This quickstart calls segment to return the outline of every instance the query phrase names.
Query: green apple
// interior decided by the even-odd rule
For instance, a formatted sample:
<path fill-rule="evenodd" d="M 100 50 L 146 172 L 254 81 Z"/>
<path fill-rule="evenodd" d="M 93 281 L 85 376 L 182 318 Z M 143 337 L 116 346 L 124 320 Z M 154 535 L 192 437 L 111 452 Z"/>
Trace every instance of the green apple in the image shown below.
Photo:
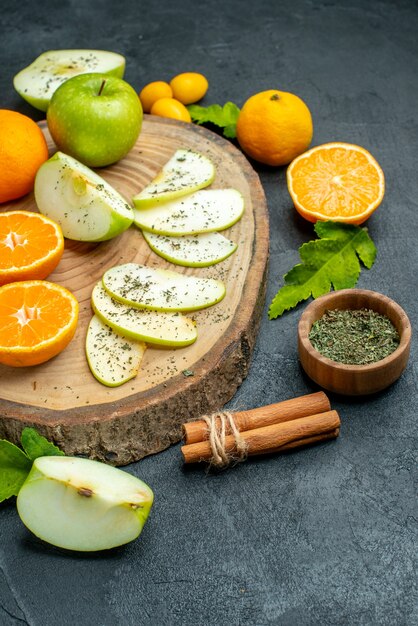
<path fill-rule="evenodd" d="M 238 248 L 236 244 L 218 233 L 205 233 L 188 236 L 174 237 L 165 236 L 143 231 L 143 235 L 152 250 L 161 257 L 177 265 L 192 267 L 205 267 L 214 265 L 224 260 L 232 254 Z"/>
<path fill-rule="evenodd" d="M 121 303 L 111 297 L 100 282 L 94 288 L 92 294 L 92 307 L 96 315 L 116 332 L 134 340 L 143 341 L 150 344 L 175 348 L 187 346 L 195 342 L 197 337 L 196 325 L 192 320 L 177 312 L 162 312 L 131 307 Z"/>
<path fill-rule="evenodd" d="M 102 279 L 104 287 L 111 297 L 127 305 L 157 311 L 179 311 L 188 312 L 206 308 L 215 304 L 225 297 L 225 286 L 223 282 L 215 279 L 191 276 L 168 270 L 153 268 L 133 263 L 128 263 L 113 267 L 105 272 Z"/>
<path fill-rule="evenodd" d="M 229 228 L 241 218 L 244 211 L 244 199 L 238 190 L 232 189 L 219 189 L 201 190 L 177 200 L 171 201 L 146 210 L 140 210 L 134 209 L 134 222 L 140 229 L 167 236 L 176 236 L 189 235 L 207 232 L 213 232 Z"/>
<path fill-rule="evenodd" d="M 59 150 L 71 155 L 86 165 L 92 167 L 103 167 L 118 161 L 126 155 L 134 145 L 140 133 L 143 115 L 140 100 L 134 89 L 122 79 L 104 74 L 90 73 L 76 76 L 64 82 L 53 94 L 47 112 L 47 122 L 50 133 Z"/>
<path fill-rule="evenodd" d="M 179 149 L 165 165 L 149 185 L 133 198 L 133 202 L 137 209 L 142 209 L 186 195 L 210 185 L 214 179 L 215 175 L 215 168 L 211 160 L 199 153 L 188 149 Z"/>
<path fill-rule="evenodd" d="M 145 343 L 132 340 L 117 333 L 94 314 L 89 324 L 86 339 L 86 355 L 91 372 L 99 382 L 110 387 L 115 387 L 123 384 L 137 375 L 146 347 Z"/>
<path fill-rule="evenodd" d="M 61 456 L 45 456 L 35 459 L 32 468 L 17 497 L 17 510 L 22 521 L 27 528 L 38 537 L 51 544 L 62 548 L 84 552 L 108 549 L 128 543 L 138 537 L 148 517 L 153 501 L 153 492 L 145 483 L 129 473 L 96 461 L 80 458 Z"/>
<path fill-rule="evenodd" d="M 110 239 L 118 235 L 129 227 L 133 219 L 133 211 L 122 196 L 107 183 L 103 178 L 75 159 L 61 152 L 57 153 L 42 165 L 37 172 L 34 189 L 36 201 L 39 211 L 59 224 L 66 238 L 82 241 L 102 241 Z"/>
<path fill-rule="evenodd" d="M 19 95 L 36 108 L 42 111 L 47 111 L 50 100 L 56 89 L 64 82 L 74 76 L 85 73 L 97 72 L 123 78 L 125 67 L 125 59 L 122 55 L 112 52 L 97 50 L 51 50 L 40 55 L 28 66 L 20 71 L 13 79 L 14 86 Z"/>

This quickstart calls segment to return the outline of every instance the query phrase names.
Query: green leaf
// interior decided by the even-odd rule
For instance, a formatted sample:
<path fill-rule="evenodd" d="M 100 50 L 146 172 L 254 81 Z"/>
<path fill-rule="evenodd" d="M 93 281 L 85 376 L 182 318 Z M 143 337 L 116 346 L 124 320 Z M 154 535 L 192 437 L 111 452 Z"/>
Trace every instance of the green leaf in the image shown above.
<path fill-rule="evenodd" d="M 64 456 L 64 453 L 59 448 L 42 436 L 33 428 L 25 428 L 22 432 L 21 439 L 22 446 L 30 460 L 32 461 L 41 456 Z"/>
<path fill-rule="evenodd" d="M 32 465 L 31 461 L 22 450 L 10 442 L 5 440 L 0 440 L 0 502 L 13 496 L 17 495 L 27 476 L 30 470 Z"/>
<path fill-rule="evenodd" d="M 361 270 L 360 261 L 368 268 L 372 267 L 376 256 L 376 248 L 366 229 L 352 225 L 328 221 L 315 223 L 315 230 L 320 238 L 304 244 L 300 247 L 299 252 L 302 263 L 295 266 L 284 277 L 285 285 L 281 288 L 273 299 L 269 309 L 269 318 L 274 319 L 281 315 L 287 310 L 293 308 L 300 302 L 306 300 L 310 297 L 316 298 L 330 291 L 332 287 L 336 290 L 351 288 L 356 285 Z"/>
<path fill-rule="evenodd" d="M 236 138 L 236 125 L 240 111 L 240 110 L 233 102 L 228 102 L 222 107 L 217 104 L 211 105 L 207 107 L 203 107 L 198 105 L 190 105 L 187 107 L 191 116 L 192 120 L 198 124 L 211 123 L 222 128 L 224 136 L 228 138 Z"/>

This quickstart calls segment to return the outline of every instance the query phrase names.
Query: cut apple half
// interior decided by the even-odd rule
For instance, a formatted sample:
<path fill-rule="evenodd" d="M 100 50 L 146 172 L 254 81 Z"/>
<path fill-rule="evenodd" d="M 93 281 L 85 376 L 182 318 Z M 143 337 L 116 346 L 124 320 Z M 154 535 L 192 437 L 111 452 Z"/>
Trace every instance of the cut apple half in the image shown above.
<path fill-rule="evenodd" d="M 133 202 L 137 209 L 142 209 L 186 195 L 210 185 L 215 176 L 215 169 L 213 163 L 205 156 L 195 151 L 184 149 L 178 149 L 171 159 L 166 163 L 151 183 L 146 186 L 142 191 L 133 198 Z"/>
<path fill-rule="evenodd" d="M 171 237 L 143 231 L 143 236 L 152 250 L 161 257 L 177 265 L 192 267 L 205 267 L 214 265 L 228 258 L 237 248 L 237 244 L 218 233 L 206 233 L 187 236 L 175 237 Z"/>
<path fill-rule="evenodd" d="M 234 224 L 242 217 L 244 210 L 244 201 L 240 192 L 231 188 L 225 189 L 201 190 L 183 198 L 162 204 L 146 210 L 134 210 L 134 222 L 140 229 L 167 236 L 177 236 L 190 235 L 208 232 L 214 232 L 227 229 Z"/>
<path fill-rule="evenodd" d="M 112 298 L 104 288 L 101 282 L 94 287 L 92 294 L 92 306 L 95 313 L 103 322 L 111 327 L 116 332 L 134 340 L 141 341 L 155 345 L 172 347 L 174 348 L 187 346 L 195 342 L 197 337 L 196 325 L 193 321 L 179 313 L 167 313 L 130 307 Z"/>
<path fill-rule="evenodd" d="M 137 375 L 146 347 L 144 342 L 132 340 L 115 332 L 111 327 L 101 321 L 95 314 L 89 324 L 86 339 L 86 355 L 91 372 L 98 381 L 107 386 L 114 387 L 121 385 L 132 379 Z"/>
<path fill-rule="evenodd" d="M 51 544 L 62 548 L 84 552 L 110 549 L 127 543 L 138 537 L 148 517 L 153 501 L 153 492 L 145 483 L 129 473 L 96 461 L 80 458 L 61 456 L 45 456 L 35 459 L 30 472 L 19 492 L 17 500 L 17 510 L 24 525 L 39 538 Z"/>
<path fill-rule="evenodd" d="M 123 78 L 125 67 L 125 59 L 122 55 L 112 52 L 97 50 L 51 50 L 40 55 L 28 66 L 20 71 L 13 79 L 14 87 L 21 97 L 36 108 L 42 111 L 46 111 L 53 93 L 60 85 L 68 79 L 79 74 L 94 72 L 107 74 Z"/>
<path fill-rule="evenodd" d="M 174 271 L 157 268 L 153 268 L 133 263 L 128 263 L 111 268 L 104 273 L 102 281 L 104 287 L 111 297 L 129 306 L 158 311 L 180 311 L 189 312 L 209 307 L 222 300 L 225 295 L 225 286 L 223 282 L 218 280 L 185 275 Z"/>
<path fill-rule="evenodd" d="M 35 199 L 40 212 L 59 224 L 63 232 L 64 237 L 75 240 L 93 242 L 108 240 L 118 235 L 129 227 L 133 219 L 133 210 L 127 203 L 125 199 L 102 178 L 92 170 L 72 157 L 61 152 L 57 152 L 54 156 L 44 163 L 38 170 L 35 181 Z"/>

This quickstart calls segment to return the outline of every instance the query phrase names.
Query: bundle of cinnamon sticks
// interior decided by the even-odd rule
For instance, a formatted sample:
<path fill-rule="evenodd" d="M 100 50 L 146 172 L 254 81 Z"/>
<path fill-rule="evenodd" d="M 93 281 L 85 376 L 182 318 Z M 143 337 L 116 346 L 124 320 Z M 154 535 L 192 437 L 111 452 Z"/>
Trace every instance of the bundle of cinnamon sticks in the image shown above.
<path fill-rule="evenodd" d="M 216 466 L 223 467 L 237 460 L 242 460 L 248 456 L 285 451 L 335 438 L 339 436 L 340 420 L 338 413 L 331 409 L 329 400 L 325 393 L 319 392 L 243 412 L 215 414 L 183 425 L 184 444 L 181 449 L 185 464 L 206 461 Z"/>

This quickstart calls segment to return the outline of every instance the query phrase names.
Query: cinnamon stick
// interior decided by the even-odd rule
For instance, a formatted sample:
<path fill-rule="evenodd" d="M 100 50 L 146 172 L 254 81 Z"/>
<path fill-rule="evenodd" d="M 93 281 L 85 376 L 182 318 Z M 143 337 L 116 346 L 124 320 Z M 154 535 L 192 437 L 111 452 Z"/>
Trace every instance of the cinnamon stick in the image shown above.
<path fill-rule="evenodd" d="M 242 432 L 269 425 L 288 421 L 311 415 L 315 415 L 323 412 L 330 411 L 331 408 L 329 400 L 325 393 L 321 391 L 316 393 L 310 394 L 273 404 L 241 412 L 237 412 L 233 414 L 234 420 L 238 430 Z M 208 440 L 208 428 L 206 422 L 202 420 L 197 420 L 183 424 L 183 437 L 186 445 L 203 441 Z M 218 418 L 217 425 L 219 428 L 220 422 Z M 227 434 L 230 434 L 230 429 L 227 429 Z"/>
<path fill-rule="evenodd" d="M 338 413 L 334 410 L 322 413 L 317 414 L 241 432 L 240 434 L 246 443 L 248 456 L 279 452 L 327 440 L 339 436 L 340 420 Z M 185 463 L 194 463 L 202 461 L 210 461 L 212 457 L 212 449 L 208 440 L 185 445 L 181 449 Z M 236 444 L 234 435 L 227 435 L 225 439 L 224 447 L 227 453 L 233 454 Z"/>

